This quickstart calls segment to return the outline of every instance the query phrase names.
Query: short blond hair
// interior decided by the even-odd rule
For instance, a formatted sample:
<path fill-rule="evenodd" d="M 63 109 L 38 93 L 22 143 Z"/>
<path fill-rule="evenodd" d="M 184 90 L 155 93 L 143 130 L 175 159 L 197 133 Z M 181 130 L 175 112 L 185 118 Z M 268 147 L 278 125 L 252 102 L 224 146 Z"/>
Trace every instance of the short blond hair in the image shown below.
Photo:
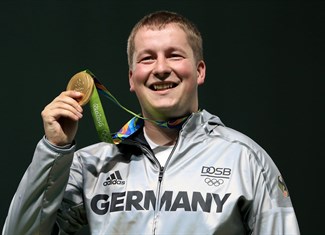
<path fill-rule="evenodd" d="M 135 36 L 140 29 L 146 27 L 150 29 L 163 29 L 166 25 L 171 24 L 175 24 L 182 28 L 187 35 L 187 39 L 193 51 L 195 58 L 197 62 L 203 59 L 203 47 L 202 38 L 201 34 L 195 24 L 188 19 L 181 15 L 177 13 L 168 11 L 156 11 L 145 16 L 134 26 L 128 38 L 127 44 L 127 48 L 128 64 L 131 69 L 133 62 L 133 56 L 135 48 L 135 41 L 134 43 Z"/>

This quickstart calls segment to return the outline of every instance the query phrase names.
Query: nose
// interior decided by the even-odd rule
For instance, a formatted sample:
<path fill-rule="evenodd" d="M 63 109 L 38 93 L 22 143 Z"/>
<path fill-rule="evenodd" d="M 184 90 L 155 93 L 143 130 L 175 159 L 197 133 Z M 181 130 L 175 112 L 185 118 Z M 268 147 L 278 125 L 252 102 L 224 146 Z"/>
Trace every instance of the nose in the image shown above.
<path fill-rule="evenodd" d="M 168 62 L 167 58 L 163 57 L 158 57 L 155 63 L 155 65 L 153 70 L 153 74 L 158 78 L 161 79 L 165 79 L 169 76 L 171 72 L 171 68 Z"/>

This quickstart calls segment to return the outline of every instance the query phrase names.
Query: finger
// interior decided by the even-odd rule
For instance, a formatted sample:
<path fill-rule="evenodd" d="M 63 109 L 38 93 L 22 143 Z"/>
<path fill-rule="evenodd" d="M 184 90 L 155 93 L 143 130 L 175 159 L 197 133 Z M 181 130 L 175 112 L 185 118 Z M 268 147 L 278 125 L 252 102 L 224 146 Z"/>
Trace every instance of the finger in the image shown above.
<path fill-rule="evenodd" d="M 58 120 L 63 117 L 66 118 L 72 119 L 72 120 L 76 121 L 80 120 L 83 116 L 83 114 L 70 106 L 71 105 L 64 105 L 62 106 L 57 108 L 53 108 L 49 109 L 48 113 L 45 114 L 45 116 L 48 116 L 50 121 L 51 117 L 55 120 Z"/>
<path fill-rule="evenodd" d="M 82 108 L 80 104 L 77 102 L 83 97 L 83 93 L 71 90 L 67 91 L 65 91 L 60 94 L 59 96 L 54 99 L 54 102 L 60 102 L 60 101 L 71 105 L 80 112 L 82 112 Z"/>
<path fill-rule="evenodd" d="M 67 96 L 59 96 L 46 106 L 42 112 L 42 116 L 44 120 L 50 122 L 55 121 L 62 117 L 70 118 L 71 119 L 76 121 L 80 119 L 83 115 L 82 114 L 83 110 L 81 106 L 72 98 Z"/>
<path fill-rule="evenodd" d="M 84 97 L 84 94 L 81 92 L 76 91 L 72 90 L 68 90 L 63 92 L 62 91 L 63 95 L 66 95 L 76 100 L 78 103 L 79 105 L 79 101 Z"/>
<path fill-rule="evenodd" d="M 81 112 L 77 110 L 72 106 L 69 104 L 61 102 L 55 102 L 55 103 L 48 105 L 42 112 L 42 116 L 44 120 L 50 122 L 59 120 L 62 117 L 69 118 L 75 121 L 78 121 L 83 116 L 82 114 L 82 110 Z"/>

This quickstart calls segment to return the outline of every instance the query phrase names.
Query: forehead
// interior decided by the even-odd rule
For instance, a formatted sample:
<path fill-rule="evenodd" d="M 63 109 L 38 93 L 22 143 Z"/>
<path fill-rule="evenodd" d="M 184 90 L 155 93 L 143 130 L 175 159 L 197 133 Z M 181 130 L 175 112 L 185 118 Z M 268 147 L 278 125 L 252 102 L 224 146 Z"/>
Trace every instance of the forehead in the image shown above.
<path fill-rule="evenodd" d="M 183 43 L 188 44 L 187 35 L 183 28 L 176 24 L 166 24 L 168 25 L 160 26 L 144 26 L 139 29 L 136 34 L 134 39 L 135 45 L 142 45 L 146 43 L 146 42 L 157 43 L 157 44 L 166 42 L 175 43 Z"/>

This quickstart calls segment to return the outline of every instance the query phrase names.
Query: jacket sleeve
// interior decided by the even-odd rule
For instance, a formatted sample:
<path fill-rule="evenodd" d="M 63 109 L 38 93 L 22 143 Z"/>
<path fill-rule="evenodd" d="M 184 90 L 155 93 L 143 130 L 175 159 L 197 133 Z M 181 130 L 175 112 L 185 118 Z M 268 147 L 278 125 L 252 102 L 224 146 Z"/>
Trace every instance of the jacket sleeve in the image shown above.
<path fill-rule="evenodd" d="M 58 148 L 51 145 L 44 137 L 38 144 L 35 150 L 32 162 L 29 166 L 24 175 L 12 200 L 2 233 L 2 235 L 44 235 L 51 234 L 57 217 L 57 212 L 61 205 L 69 177 L 71 163 L 72 163 L 75 146 L 73 145 L 66 148 Z"/>
<path fill-rule="evenodd" d="M 251 163 L 253 175 L 253 181 L 255 196 L 254 195 L 253 212 L 250 219 L 253 235 L 265 234 L 274 235 L 299 235 L 300 233 L 298 223 L 289 193 L 279 170 L 267 153 L 262 149 L 257 149 L 251 156 Z"/>

